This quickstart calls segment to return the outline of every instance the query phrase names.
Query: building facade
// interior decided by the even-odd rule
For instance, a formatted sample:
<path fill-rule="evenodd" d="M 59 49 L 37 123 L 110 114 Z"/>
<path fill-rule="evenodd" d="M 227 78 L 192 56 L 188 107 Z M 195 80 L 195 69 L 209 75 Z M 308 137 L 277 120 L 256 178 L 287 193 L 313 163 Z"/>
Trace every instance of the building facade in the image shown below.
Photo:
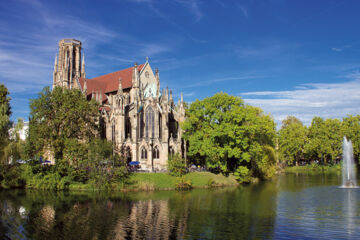
<path fill-rule="evenodd" d="M 166 169 L 168 156 L 178 153 L 186 159 L 186 145 L 182 138 L 182 132 L 180 124 L 185 118 L 185 109 L 182 94 L 180 100 L 175 105 L 171 89 L 160 89 L 160 81 L 158 68 L 153 72 L 147 58 L 145 63 L 139 65 L 135 63 L 132 67 L 90 79 L 86 78 L 84 56 L 81 62 L 82 46 L 80 41 L 72 39 L 64 39 L 59 41 L 59 52 L 55 59 L 53 79 L 53 88 L 57 86 L 80 89 L 88 100 L 94 99 L 100 103 L 100 115 L 99 122 L 101 129 L 99 136 L 113 142 L 115 147 L 115 151 L 127 153 L 128 161 L 139 162 L 141 169 L 148 170 L 157 170 Z"/>

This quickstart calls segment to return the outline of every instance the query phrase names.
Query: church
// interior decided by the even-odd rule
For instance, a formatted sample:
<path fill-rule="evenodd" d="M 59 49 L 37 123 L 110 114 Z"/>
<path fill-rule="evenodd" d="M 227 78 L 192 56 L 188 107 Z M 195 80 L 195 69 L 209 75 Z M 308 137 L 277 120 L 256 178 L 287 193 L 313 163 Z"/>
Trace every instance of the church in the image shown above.
<path fill-rule="evenodd" d="M 139 65 L 136 63 L 128 68 L 93 78 L 86 78 L 84 55 L 82 58 L 82 43 L 74 39 L 64 39 L 59 41 L 59 52 L 55 59 L 52 88 L 59 86 L 71 89 L 79 89 L 89 101 L 93 99 L 99 102 L 99 120 L 100 130 L 98 136 L 113 142 L 115 151 L 120 152 L 125 150 L 128 162 L 137 162 L 142 170 L 154 171 L 166 169 L 169 156 L 177 153 L 186 159 L 186 145 L 183 139 L 180 124 L 185 118 L 185 111 L 182 93 L 177 105 L 174 101 L 172 91 L 164 88 L 160 89 L 159 69 L 152 70 L 147 57 L 145 63 Z"/>

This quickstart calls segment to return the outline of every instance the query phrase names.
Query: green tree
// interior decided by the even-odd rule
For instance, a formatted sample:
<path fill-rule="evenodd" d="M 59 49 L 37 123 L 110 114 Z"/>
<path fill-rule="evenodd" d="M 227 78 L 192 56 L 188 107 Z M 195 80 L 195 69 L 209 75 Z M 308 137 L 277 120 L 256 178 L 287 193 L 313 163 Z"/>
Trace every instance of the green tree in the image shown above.
<path fill-rule="evenodd" d="M 5 150 L 9 143 L 9 130 L 11 126 L 10 115 L 11 115 L 11 111 L 10 102 L 11 98 L 9 96 L 9 92 L 5 85 L 4 84 L 0 84 L 0 162 L 4 164 L 8 160 L 6 155 Z"/>
<path fill-rule="evenodd" d="M 298 165 L 300 161 L 304 161 L 304 149 L 307 139 L 307 129 L 300 120 L 293 116 L 289 116 L 282 121 L 282 126 L 279 132 L 279 150 L 282 161 L 285 161 L 289 165 L 294 165 L 292 164 Z"/>
<path fill-rule="evenodd" d="M 319 117 L 314 117 L 311 124 L 309 128 L 308 141 L 305 147 L 307 154 L 309 159 L 317 160 L 321 163 L 325 165 L 329 163 L 335 163 L 337 158 L 340 156 L 341 152 L 342 132 L 342 128 L 340 120 L 336 119 L 328 119 L 324 120 Z"/>
<path fill-rule="evenodd" d="M 25 141 L 20 138 L 20 132 L 23 128 L 24 126 L 24 122 L 22 118 L 18 118 L 18 121 L 10 131 L 11 135 L 8 144 L 5 148 L 4 152 L 5 154 L 5 158 L 10 159 L 14 162 L 17 160 L 22 159 L 26 159 L 25 148 Z"/>
<path fill-rule="evenodd" d="M 184 159 L 180 156 L 181 155 L 177 153 L 169 157 L 168 162 L 168 170 L 170 174 L 170 175 L 175 176 L 181 177 L 182 176 L 185 174 L 186 174 L 186 164 L 185 159 Z"/>
<path fill-rule="evenodd" d="M 222 172 L 226 174 L 234 172 L 240 167 L 245 167 L 250 170 L 252 175 L 260 177 L 266 177 L 261 170 L 263 165 L 262 160 L 271 162 L 265 158 L 266 154 L 264 150 L 264 146 L 274 147 L 275 131 L 275 124 L 273 120 L 270 116 L 264 114 L 260 108 L 245 105 L 240 97 L 230 96 L 225 93 L 218 93 L 213 96 L 200 101 L 199 99 L 192 103 L 186 113 L 187 117 L 182 126 L 184 130 L 184 137 L 189 143 L 188 155 L 193 162 L 206 164 L 209 169 Z M 241 168 L 242 173 L 247 171 Z"/>
<path fill-rule="evenodd" d="M 349 115 L 343 119 L 342 125 L 344 136 L 346 136 L 348 140 L 351 140 L 353 145 L 354 156 L 357 161 L 359 161 L 360 155 L 360 115 L 352 116 L 353 115 Z"/>
<path fill-rule="evenodd" d="M 27 143 L 27 151 L 30 157 L 38 156 L 44 154 L 45 149 L 49 149 L 53 152 L 56 159 L 62 159 L 64 154 L 65 144 L 68 139 L 75 139 L 86 143 L 96 136 L 98 128 L 97 123 L 99 115 L 98 109 L 99 105 L 94 101 L 87 101 L 80 91 L 76 89 L 65 89 L 60 87 L 56 87 L 51 91 L 48 86 L 39 93 L 38 98 L 31 100 L 30 106 L 31 110 L 29 128 L 29 134 Z"/>

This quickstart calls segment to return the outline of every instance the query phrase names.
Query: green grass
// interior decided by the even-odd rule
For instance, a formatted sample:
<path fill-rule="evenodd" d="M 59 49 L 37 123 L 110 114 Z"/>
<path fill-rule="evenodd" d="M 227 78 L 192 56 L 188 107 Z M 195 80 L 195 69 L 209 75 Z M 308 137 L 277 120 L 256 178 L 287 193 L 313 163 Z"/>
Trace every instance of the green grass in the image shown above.
<path fill-rule="evenodd" d="M 331 165 L 326 165 L 312 164 L 308 164 L 310 165 L 300 166 L 295 166 L 287 167 L 285 170 L 285 172 L 299 173 L 302 172 L 334 172 L 341 171 L 341 164 Z"/>
<path fill-rule="evenodd" d="M 125 187 L 126 189 L 133 190 L 145 190 L 168 189 L 175 189 L 178 178 L 170 175 L 166 173 L 135 173 L 130 176 L 129 183 Z M 192 188 L 202 188 L 214 186 L 233 186 L 238 184 L 234 176 L 230 175 L 228 178 L 220 174 L 215 174 L 208 172 L 194 172 L 185 175 L 185 178 L 190 179 L 192 183 Z"/>

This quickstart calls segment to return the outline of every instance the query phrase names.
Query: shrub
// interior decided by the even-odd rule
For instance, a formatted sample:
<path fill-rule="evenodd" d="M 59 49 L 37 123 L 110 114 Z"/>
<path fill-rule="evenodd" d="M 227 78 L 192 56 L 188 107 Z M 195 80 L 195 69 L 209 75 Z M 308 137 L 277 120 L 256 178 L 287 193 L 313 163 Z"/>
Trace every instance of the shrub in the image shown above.
<path fill-rule="evenodd" d="M 251 175 L 250 171 L 247 167 L 243 166 L 239 166 L 236 170 L 234 174 L 235 177 L 239 183 L 249 183 L 251 180 Z"/>
<path fill-rule="evenodd" d="M 175 186 L 176 190 L 188 190 L 192 188 L 192 184 L 191 180 L 183 176 L 178 178 L 176 183 Z"/>
<path fill-rule="evenodd" d="M 169 157 L 168 164 L 168 170 L 170 174 L 171 175 L 180 177 L 187 173 L 186 164 L 185 159 L 181 158 L 181 156 L 177 153 L 174 155 Z"/>
<path fill-rule="evenodd" d="M 18 165 L 3 165 L 1 167 L 0 165 L 1 170 L 0 171 L 0 181 L 1 185 L 0 187 L 7 188 L 17 188 L 24 187 L 25 185 L 25 180 L 22 176 L 21 172 L 22 172 Z"/>

